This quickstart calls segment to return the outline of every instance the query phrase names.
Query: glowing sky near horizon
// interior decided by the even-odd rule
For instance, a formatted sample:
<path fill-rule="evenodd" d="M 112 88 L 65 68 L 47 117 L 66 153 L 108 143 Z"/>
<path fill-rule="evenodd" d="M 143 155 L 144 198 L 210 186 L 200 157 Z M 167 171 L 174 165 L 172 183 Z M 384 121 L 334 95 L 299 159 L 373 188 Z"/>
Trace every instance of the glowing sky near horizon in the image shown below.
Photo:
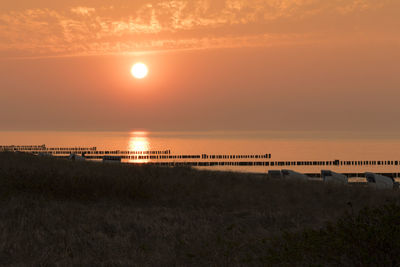
<path fill-rule="evenodd" d="M 400 33 L 400 2 L 395 0 L 174 0 L 127 1 L 83 0 L 56 1 L 44 0 L 22 1 L 1 1 L 0 9 L 0 130 L 33 129 L 95 130 L 170 129 L 188 130 L 233 129 L 321 130 L 326 129 L 353 130 L 375 129 L 400 130 L 395 122 L 400 114 L 397 104 L 400 94 Z M 138 83 L 130 74 L 130 67 L 136 62 L 144 62 L 151 71 L 151 76 Z"/>

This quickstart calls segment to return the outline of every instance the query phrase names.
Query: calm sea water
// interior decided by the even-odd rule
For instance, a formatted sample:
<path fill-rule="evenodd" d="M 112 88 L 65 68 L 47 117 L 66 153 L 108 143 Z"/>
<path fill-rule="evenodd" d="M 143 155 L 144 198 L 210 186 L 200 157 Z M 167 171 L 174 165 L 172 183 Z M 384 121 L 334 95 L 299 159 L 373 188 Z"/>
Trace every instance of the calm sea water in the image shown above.
<path fill-rule="evenodd" d="M 385 134 L 370 133 L 322 132 L 270 132 L 266 131 L 248 132 L 146 132 L 142 131 L 130 132 L 51 132 L 0 132 L 0 145 L 38 145 L 45 144 L 49 147 L 79 146 L 88 147 L 96 146 L 100 150 L 135 150 L 139 151 L 150 150 L 163 150 L 170 149 L 172 154 L 260 154 L 271 153 L 273 161 L 330 160 L 400 160 L 400 137 L 397 133 Z M 355 167 L 335 167 L 330 169 L 341 171 L 371 171 L 400 172 L 400 166 L 371 167 Z M 214 169 L 240 171 L 264 172 L 272 167 L 210 167 Z M 294 169 L 301 171 L 319 171 L 321 167 L 298 167 Z"/>

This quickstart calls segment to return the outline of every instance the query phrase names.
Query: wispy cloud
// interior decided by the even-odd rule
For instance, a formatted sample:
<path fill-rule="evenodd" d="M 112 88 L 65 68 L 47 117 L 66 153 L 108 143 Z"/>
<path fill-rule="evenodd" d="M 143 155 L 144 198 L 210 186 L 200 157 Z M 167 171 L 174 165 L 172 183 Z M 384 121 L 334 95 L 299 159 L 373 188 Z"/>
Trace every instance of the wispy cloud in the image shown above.
<path fill-rule="evenodd" d="M 327 39 L 339 41 L 359 33 L 374 39 L 378 33 L 381 38 L 397 38 L 395 25 L 399 25 L 400 19 L 392 11 L 400 6 L 395 0 L 272 0 L 155 0 L 137 4 L 128 2 L 120 6 L 105 5 L 91 6 L 80 6 L 57 8 L 33 8 L 21 10 L 11 10 L 0 12 L 0 52 L 2 56 L 54 56 L 120 54 L 148 51 L 187 49 L 203 49 L 219 47 L 265 46 L 286 43 L 301 43 L 322 41 Z"/>
<path fill-rule="evenodd" d="M 75 14 L 87 16 L 95 12 L 95 8 L 91 8 L 89 7 L 77 6 L 79 7 L 72 8 L 70 9 L 72 13 L 76 13 Z"/>

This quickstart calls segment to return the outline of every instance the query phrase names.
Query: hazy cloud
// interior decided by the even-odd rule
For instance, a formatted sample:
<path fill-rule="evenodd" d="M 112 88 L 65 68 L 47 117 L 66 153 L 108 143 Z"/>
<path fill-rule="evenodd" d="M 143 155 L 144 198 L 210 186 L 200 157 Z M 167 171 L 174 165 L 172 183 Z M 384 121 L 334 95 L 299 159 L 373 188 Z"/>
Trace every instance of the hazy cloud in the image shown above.
<path fill-rule="evenodd" d="M 173 0 L 169 1 L 156 0 L 152 1 L 115 1 L 119 5 L 106 5 L 107 1 L 98 1 L 96 6 L 92 1 L 81 1 L 83 5 L 68 7 L 64 5 L 55 6 L 49 2 L 48 7 L 40 6 L 26 9 L 14 8 L 8 4 L 6 10 L 0 13 L 0 52 L 2 56 L 41 56 L 113 54 L 175 49 L 203 49 L 219 47 L 230 47 L 274 45 L 285 43 L 290 44 L 327 41 L 364 40 L 377 40 L 398 39 L 397 31 L 400 26 L 400 18 L 395 14 L 400 8 L 400 2 L 393 0 L 241 0 Z"/>
<path fill-rule="evenodd" d="M 90 14 L 95 12 L 95 8 L 93 8 L 78 6 L 80 7 L 71 8 L 71 12 L 72 12 L 79 15 L 90 15 Z"/>

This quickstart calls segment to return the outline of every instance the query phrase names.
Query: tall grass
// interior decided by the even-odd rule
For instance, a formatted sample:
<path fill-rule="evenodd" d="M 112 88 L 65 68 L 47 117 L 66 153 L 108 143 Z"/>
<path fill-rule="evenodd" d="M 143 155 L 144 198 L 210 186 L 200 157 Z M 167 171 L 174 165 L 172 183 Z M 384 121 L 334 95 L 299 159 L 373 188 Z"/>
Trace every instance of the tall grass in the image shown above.
<path fill-rule="evenodd" d="M 330 223 L 320 230 L 307 230 L 297 233 L 287 233 L 275 239 L 265 257 L 265 261 L 271 264 L 329 266 L 400 266 L 400 204 L 392 202 L 378 208 L 365 207 L 359 214 L 347 214 L 334 223 Z"/>
<path fill-rule="evenodd" d="M 220 266 L 265 265 L 274 262 L 270 248 L 271 242 L 285 232 L 294 233 L 307 229 L 319 229 L 329 222 L 333 222 L 347 212 L 356 213 L 364 207 L 376 207 L 398 198 L 398 191 L 375 191 L 359 187 L 326 185 L 317 182 L 299 183 L 271 180 L 262 175 L 201 171 L 184 168 L 163 168 L 146 166 L 75 162 L 10 153 L 0 153 L 0 265 L 44 265 L 53 263 L 57 265 L 170 266 Z M 352 209 L 347 203 L 352 202 Z"/>

